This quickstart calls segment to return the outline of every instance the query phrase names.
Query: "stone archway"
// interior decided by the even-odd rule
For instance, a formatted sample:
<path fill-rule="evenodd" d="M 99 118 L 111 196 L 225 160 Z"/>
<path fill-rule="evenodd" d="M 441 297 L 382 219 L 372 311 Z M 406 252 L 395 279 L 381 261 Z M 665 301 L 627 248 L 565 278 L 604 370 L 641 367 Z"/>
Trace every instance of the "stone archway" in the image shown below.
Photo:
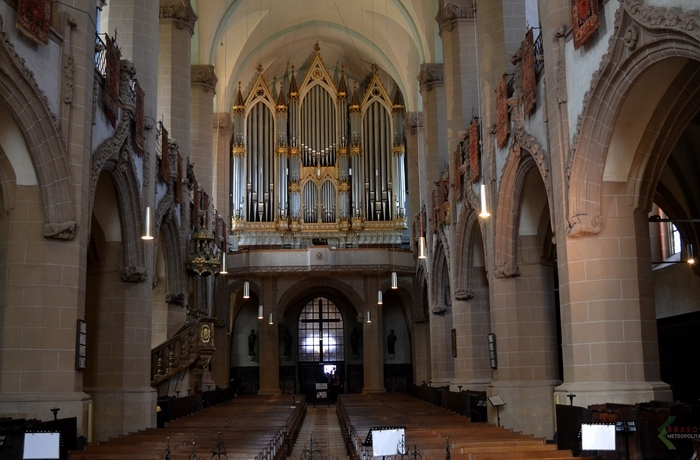
<path fill-rule="evenodd" d="M 75 218 L 75 202 L 73 194 L 73 182 L 71 178 L 65 143 L 57 126 L 56 120 L 47 105 L 46 97 L 38 86 L 32 74 L 23 64 L 23 60 L 16 52 L 9 36 L 4 30 L 4 22 L 0 17 L 0 96 L 21 128 L 38 181 L 44 213 L 43 235 L 48 238 L 69 240 L 73 239 L 77 225 Z"/>

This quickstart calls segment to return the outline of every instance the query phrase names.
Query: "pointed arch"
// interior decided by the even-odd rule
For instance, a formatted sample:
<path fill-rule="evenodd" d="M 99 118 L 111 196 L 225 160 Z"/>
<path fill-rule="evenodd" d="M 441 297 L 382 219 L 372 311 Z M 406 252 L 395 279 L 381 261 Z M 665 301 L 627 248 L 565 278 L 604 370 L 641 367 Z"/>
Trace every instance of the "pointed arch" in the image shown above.
<path fill-rule="evenodd" d="M 182 268 L 185 264 L 185 257 L 180 240 L 180 229 L 177 223 L 174 213 L 171 209 L 165 216 L 160 226 L 159 238 L 158 243 L 163 245 L 163 250 L 166 262 L 165 267 L 168 293 L 166 299 L 170 303 L 174 303 L 182 306 L 186 306 L 187 287 L 182 274 Z"/>
<path fill-rule="evenodd" d="M 24 65 L 23 60 L 16 52 L 9 36 L 4 30 L 4 21 L 0 16 L 0 98 L 5 103 L 22 132 L 38 181 L 44 213 L 44 222 L 43 235 L 47 238 L 72 240 L 77 226 L 75 219 L 73 188 L 64 140 L 59 131 L 55 117 L 49 109 L 46 97 L 38 86 L 31 72 Z"/>
<path fill-rule="evenodd" d="M 480 225 L 477 213 L 471 208 L 465 208 L 460 217 L 455 255 L 453 258 L 454 276 L 454 291 L 456 299 L 461 300 L 467 300 L 474 297 L 472 278 L 473 274 L 473 261 L 474 251 L 473 246 L 476 240 L 476 232 Z"/>
<path fill-rule="evenodd" d="M 144 212 L 141 203 L 139 182 L 131 161 L 122 161 L 113 157 L 105 163 L 103 170 L 110 174 L 115 187 L 120 219 L 122 223 L 121 228 L 124 266 L 121 274 L 122 280 L 126 282 L 142 282 L 147 280 L 147 273 L 143 243 L 140 232 L 143 227 L 143 220 Z"/>
<path fill-rule="evenodd" d="M 430 272 L 430 286 L 434 287 L 430 295 L 432 310 L 433 314 L 442 314 L 446 312 L 448 307 L 447 302 L 450 298 L 449 271 L 449 264 L 442 241 L 438 240 L 433 254 L 432 265 Z"/>
<path fill-rule="evenodd" d="M 567 220 L 567 235 L 574 236 L 599 233 L 602 228 L 602 183 L 610 142 L 616 126 L 616 120 L 627 96 L 642 74 L 657 63 L 670 58 L 700 61 L 700 47 L 697 40 L 700 35 L 700 27 L 685 25 L 681 9 L 646 6 L 639 0 L 622 3 L 615 24 L 615 32 L 610 41 L 610 48 L 593 79 L 578 121 L 569 163 L 569 183 Z M 648 196 L 648 185 L 642 186 L 636 183 L 637 192 Z M 636 174 L 640 174 L 640 166 L 646 162 L 641 159 L 636 160 Z M 666 144 L 675 142 L 668 136 L 661 143 Z M 643 134 L 650 141 L 648 131 Z M 654 124 L 660 119 L 655 115 Z M 682 119 L 674 121 L 682 124 Z M 672 98 L 680 96 L 673 93 Z"/>
<path fill-rule="evenodd" d="M 532 155 L 523 155 L 520 146 L 516 142 L 511 150 L 508 160 L 503 173 L 499 190 L 498 205 L 499 212 L 496 219 L 495 242 L 495 268 L 494 277 L 501 278 L 519 276 L 519 271 L 516 258 L 517 250 L 517 239 L 524 181 L 530 169 L 538 167 Z"/>

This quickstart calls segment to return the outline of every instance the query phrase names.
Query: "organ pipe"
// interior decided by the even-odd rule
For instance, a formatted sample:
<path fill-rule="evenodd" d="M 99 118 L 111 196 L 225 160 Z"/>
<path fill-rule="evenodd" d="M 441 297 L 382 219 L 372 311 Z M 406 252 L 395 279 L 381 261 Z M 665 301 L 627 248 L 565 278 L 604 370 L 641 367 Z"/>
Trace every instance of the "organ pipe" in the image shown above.
<path fill-rule="evenodd" d="M 239 94 L 233 113 L 234 117 L 231 206 L 234 219 L 256 222 L 277 222 L 274 229 L 299 231 L 299 222 L 309 224 L 347 222 L 336 229 L 347 232 L 349 220 L 391 221 L 396 218 L 405 218 L 406 192 L 402 97 L 397 89 L 394 100 L 390 101 L 377 74 L 377 67 L 361 103 L 356 83 L 350 99 L 343 69 L 337 91 L 317 52 L 299 92 L 293 67 L 290 75 L 288 98 L 284 94 L 284 83 L 280 82 L 278 98 L 274 101 L 262 78 L 262 71 L 245 104 Z M 297 222 L 293 228 L 286 220 Z"/>

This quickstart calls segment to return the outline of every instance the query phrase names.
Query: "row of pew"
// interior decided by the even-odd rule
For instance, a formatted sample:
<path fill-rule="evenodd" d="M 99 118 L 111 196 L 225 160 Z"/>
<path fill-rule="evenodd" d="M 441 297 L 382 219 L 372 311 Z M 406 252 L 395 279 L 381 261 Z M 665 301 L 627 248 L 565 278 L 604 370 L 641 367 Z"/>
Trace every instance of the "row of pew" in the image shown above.
<path fill-rule="evenodd" d="M 372 457 L 372 447 L 364 444 L 370 429 L 380 427 L 402 427 L 405 431 L 405 456 L 415 458 L 415 452 L 419 452 L 421 460 L 556 460 L 572 458 L 571 450 L 558 450 L 556 445 L 548 444 L 545 440 L 486 423 L 472 423 L 469 418 L 401 393 L 377 393 L 379 394 L 342 395 L 336 406 L 347 449 L 352 460 L 367 460 Z"/>
<path fill-rule="evenodd" d="M 272 396 L 242 396 L 205 409 L 194 414 L 174 420 L 162 428 L 153 428 L 91 444 L 84 450 L 70 452 L 69 460 L 148 460 L 168 457 L 174 460 L 188 460 L 194 453 L 200 458 L 224 459 L 241 458 L 264 460 L 281 460 L 286 458 L 295 442 L 307 411 L 307 404 L 304 396 L 297 396 L 294 406 L 288 395 Z"/>

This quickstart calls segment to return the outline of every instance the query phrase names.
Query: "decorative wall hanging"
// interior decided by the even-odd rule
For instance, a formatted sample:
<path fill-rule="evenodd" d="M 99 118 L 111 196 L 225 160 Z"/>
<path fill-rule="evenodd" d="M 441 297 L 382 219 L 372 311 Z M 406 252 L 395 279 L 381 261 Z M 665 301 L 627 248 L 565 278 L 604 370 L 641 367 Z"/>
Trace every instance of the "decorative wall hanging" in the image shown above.
<path fill-rule="evenodd" d="M 17 6 L 17 18 L 16 27 L 28 37 L 39 44 L 48 45 L 49 39 L 51 16 L 51 7 L 50 9 L 51 0 L 19 0 Z"/>
<path fill-rule="evenodd" d="M 497 89 L 497 129 L 496 133 L 497 141 L 497 145 L 501 148 L 505 147 L 510 133 L 510 123 L 507 100 L 508 99 L 507 76 L 504 74 Z"/>
<path fill-rule="evenodd" d="M 135 142 L 137 155 L 142 158 L 145 148 L 145 136 L 144 101 L 144 91 L 136 80 L 135 89 L 136 96 L 135 105 Z"/>
<path fill-rule="evenodd" d="M 105 54 L 106 56 L 106 71 L 104 97 L 105 103 L 106 115 L 114 127 L 118 115 L 119 103 L 120 65 L 121 53 L 114 39 L 113 41 L 109 36 L 105 36 L 106 48 Z"/>
<path fill-rule="evenodd" d="M 574 46 L 576 50 L 587 41 L 597 29 L 600 24 L 598 0 L 572 0 L 572 21 L 574 36 Z"/>
<path fill-rule="evenodd" d="M 533 29 L 531 27 L 527 32 L 525 38 L 521 44 L 522 66 L 522 87 L 523 93 L 522 100 L 525 115 L 529 116 L 533 113 L 535 108 L 537 95 L 535 67 L 535 53 L 533 33 Z"/>
<path fill-rule="evenodd" d="M 471 180 L 473 184 L 480 179 L 480 146 L 479 123 L 478 118 L 475 117 L 469 129 L 469 152 L 470 162 Z"/>

